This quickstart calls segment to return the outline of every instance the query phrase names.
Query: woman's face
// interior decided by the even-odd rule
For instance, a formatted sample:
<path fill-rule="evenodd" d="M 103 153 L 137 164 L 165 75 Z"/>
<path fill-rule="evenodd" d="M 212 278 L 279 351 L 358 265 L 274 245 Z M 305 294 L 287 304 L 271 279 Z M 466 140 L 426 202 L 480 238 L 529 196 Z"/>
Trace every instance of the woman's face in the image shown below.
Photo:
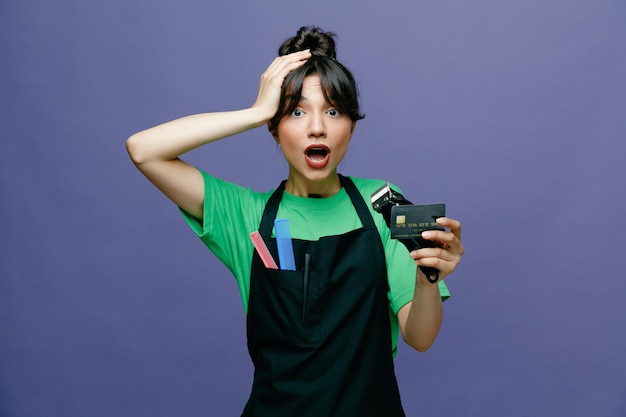
<path fill-rule="evenodd" d="M 340 113 L 335 107 L 327 102 L 322 91 L 318 75 L 311 75 L 303 79 L 301 99 L 295 110 L 281 119 L 276 130 L 275 140 L 280 144 L 283 153 L 289 165 L 289 175 L 286 186 L 287 191 L 295 195 L 306 196 L 313 194 L 324 197 L 329 196 L 339 191 L 340 187 L 336 171 L 338 165 L 342 160 L 347 150 L 355 125 L 348 115 Z"/>

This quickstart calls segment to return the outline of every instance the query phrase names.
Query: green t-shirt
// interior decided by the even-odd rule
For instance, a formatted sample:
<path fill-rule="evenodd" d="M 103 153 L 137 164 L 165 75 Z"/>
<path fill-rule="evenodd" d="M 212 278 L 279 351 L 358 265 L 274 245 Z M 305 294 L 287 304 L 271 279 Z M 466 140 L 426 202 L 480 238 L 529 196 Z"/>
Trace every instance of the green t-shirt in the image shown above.
<path fill-rule="evenodd" d="M 262 193 L 225 181 L 215 178 L 200 170 L 203 176 L 205 187 L 204 213 L 201 221 L 183 211 L 183 216 L 192 229 L 205 244 L 232 273 L 237 282 L 244 309 L 247 314 L 251 266 L 254 247 L 249 237 L 250 233 L 257 230 L 266 204 L 273 191 Z M 340 192 L 328 198 L 310 198 L 294 196 L 285 191 L 276 217 L 289 219 L 293 239 L 316 240 L 323 236 L 339 235 L 361 227 L 361 222 L 346 191 L 342 188 Z M 381 215 L 373 211 L 371 204 L 366 204 L 369 208 L 381 237 L 387 265 L 389 289 L 388 295 L 392 336 L 392 345 L 395 356 L 397 346 L 398 330 L 397 313 L 400 308 L 412 300 L 415 283 L 416 265 L 404 246 L 396 240 L 390 238 L 390 232 Z M 367 203 L 371 194 L 383 185 L 385 181 L 350 177 Z M 442 300 L 449 298 L 449 292 L 443 281 L 438 283 Z"/>

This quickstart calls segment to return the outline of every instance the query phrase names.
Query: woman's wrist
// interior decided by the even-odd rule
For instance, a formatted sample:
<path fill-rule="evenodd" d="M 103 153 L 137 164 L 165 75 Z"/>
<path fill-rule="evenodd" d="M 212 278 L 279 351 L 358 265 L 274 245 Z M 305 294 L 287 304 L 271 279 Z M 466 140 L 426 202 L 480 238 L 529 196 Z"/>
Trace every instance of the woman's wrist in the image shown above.
<path fill-rule="evenodd" d="M 259 127 L 264 125 L 268 123 L 274 115 L 276 113 L 271 111 L 267 109 L 260 106 L 253 106 L 245 110 L 249 115 L 252 127 L 253 128 Z"/>
<path fill-rule="evenodd" d="M 425 290 L 437 290 L 438 292 L 438 286 L 437 282 L 434 283 L 429 281 L 424 273 L 418 267 L 416 274 L 416 287 L 419 287 L 424 289 Z"/>

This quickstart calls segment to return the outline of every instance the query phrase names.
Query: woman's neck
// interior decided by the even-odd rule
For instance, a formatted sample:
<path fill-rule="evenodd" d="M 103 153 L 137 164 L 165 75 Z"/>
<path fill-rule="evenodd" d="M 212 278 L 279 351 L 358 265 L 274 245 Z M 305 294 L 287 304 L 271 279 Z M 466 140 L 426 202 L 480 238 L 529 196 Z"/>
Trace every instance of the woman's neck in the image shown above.
<path fill-rule="evenodd" d="M 285 190 L 292 195 L 301 197 L 320 198 L 324 198 L 332 196 L 341 190 L 341 184 L 338 176 L 336 173 L 323 180 L 317 181 L 313 181 L 302 178 L 297 178 L 291 175 L 288 178 L 285 185 Z"/>

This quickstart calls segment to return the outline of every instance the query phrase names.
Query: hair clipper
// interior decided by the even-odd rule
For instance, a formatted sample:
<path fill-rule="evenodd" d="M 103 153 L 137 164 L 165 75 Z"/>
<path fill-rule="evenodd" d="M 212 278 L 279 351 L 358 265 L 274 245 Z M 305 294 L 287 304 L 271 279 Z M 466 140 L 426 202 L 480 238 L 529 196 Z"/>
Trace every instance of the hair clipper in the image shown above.
<path fill-rule="evenodd" d="M 399 240 L 409 251 L 436 246 L 433 242 L 422 238 L 422 232 L 426 230 L 446 230 L 435 222 L 437 218 L 445 216 L 445 203 L 414 205 L 400 193 L 394 190 L 387 183 L 371 195 L 371 202 L 374 210 L 382 215 L 391 232 L 391 238 Z M 420 267 L 430 283 L 434 283 L 438 281 L 439 272 L 435 267 Z"/>

